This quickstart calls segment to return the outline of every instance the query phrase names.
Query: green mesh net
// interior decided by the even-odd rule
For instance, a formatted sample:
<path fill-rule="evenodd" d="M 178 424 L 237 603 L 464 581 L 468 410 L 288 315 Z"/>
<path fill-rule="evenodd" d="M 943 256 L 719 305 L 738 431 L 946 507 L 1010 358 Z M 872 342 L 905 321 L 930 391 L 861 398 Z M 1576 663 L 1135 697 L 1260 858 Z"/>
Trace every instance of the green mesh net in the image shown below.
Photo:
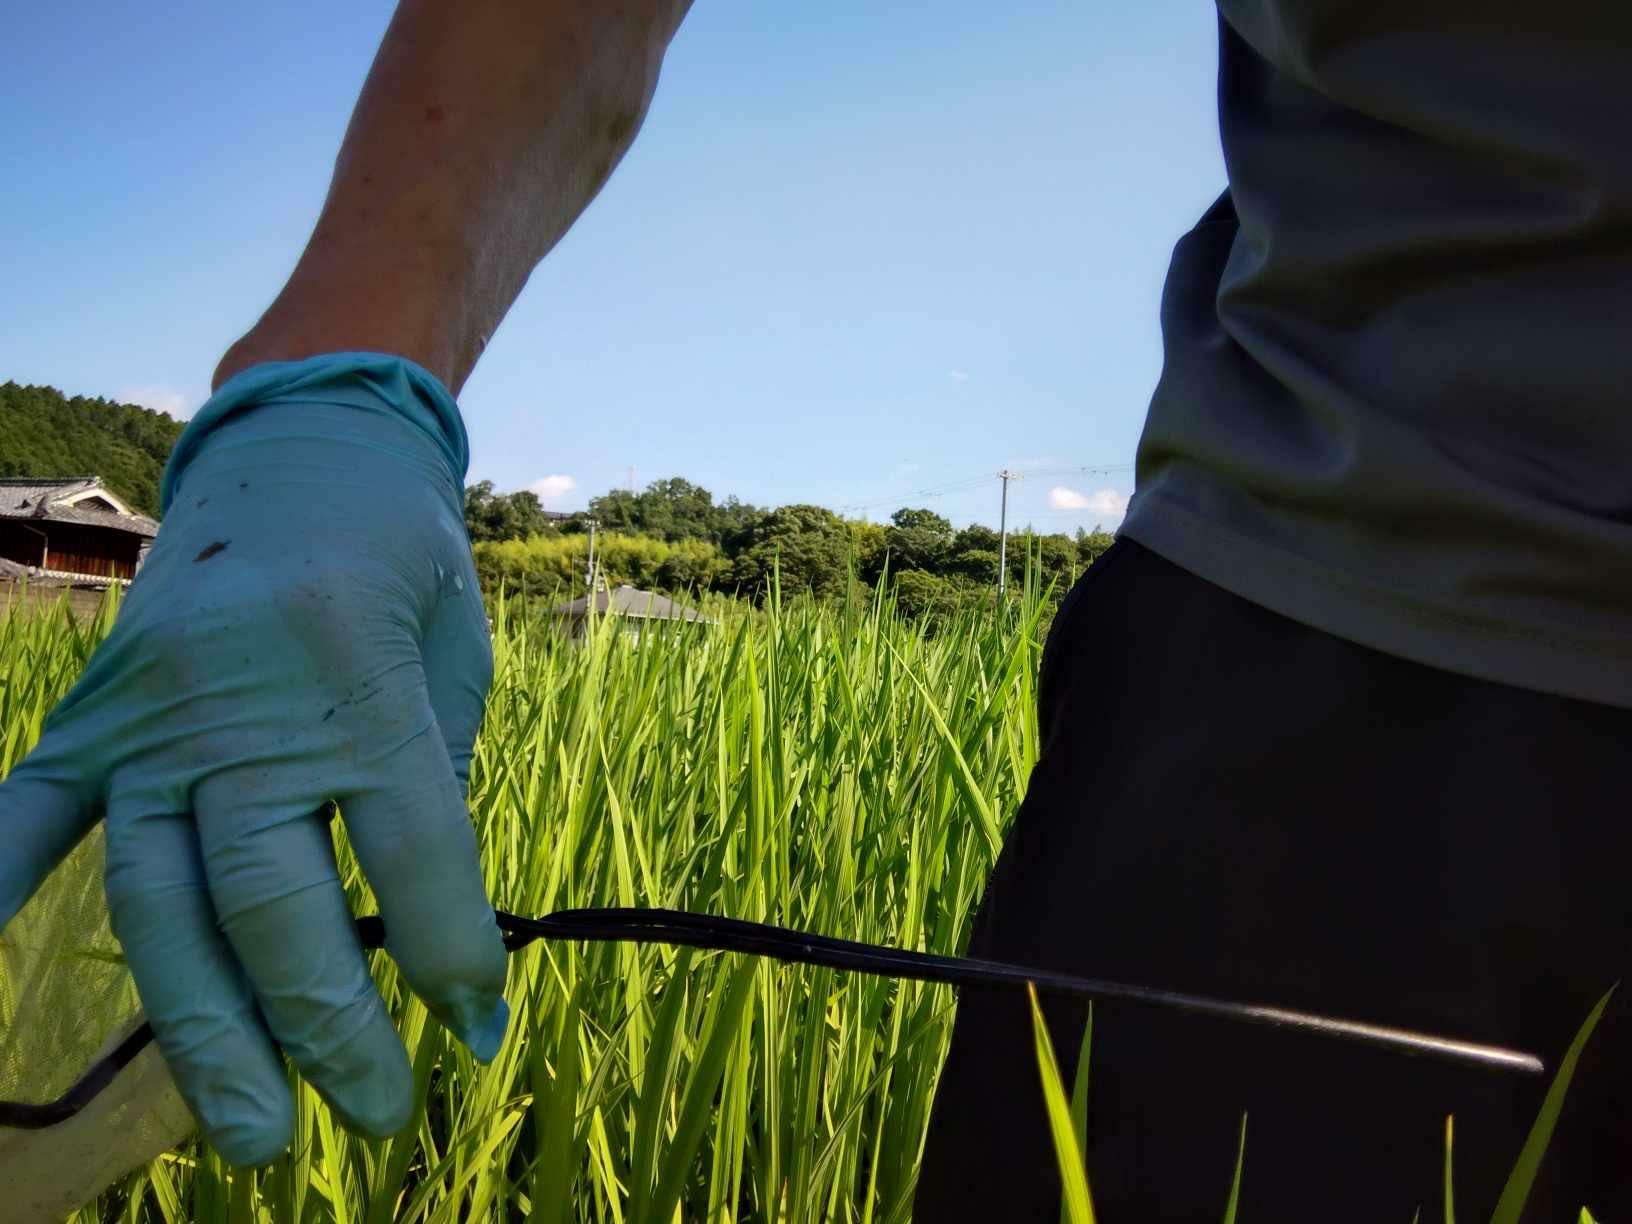
<path fill-rule="evenodd" d="M 136 991 L 109 925 L 102 880 L 103 839 L 99 828 L 76 848 L 0 934 L 0 1101 L 46 1106 L 70 1091 L 88 1072 L 110 1066 L 111 1055 L 143 1023 Z M 44 1128 L 0 1125 L 0 1217 L 20 1224 L 61 1219 L 124 1175 L 185 1140 L 195 1125 L 155 1044 L 147 1043 L 71 1116 Z"/>

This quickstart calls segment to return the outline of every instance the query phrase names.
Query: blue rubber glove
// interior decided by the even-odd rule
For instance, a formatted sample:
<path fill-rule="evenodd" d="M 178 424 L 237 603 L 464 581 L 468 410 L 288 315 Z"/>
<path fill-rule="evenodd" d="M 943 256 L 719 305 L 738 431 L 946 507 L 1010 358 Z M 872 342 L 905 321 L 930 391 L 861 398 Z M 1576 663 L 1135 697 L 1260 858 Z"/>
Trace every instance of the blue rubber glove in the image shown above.
<path fill-rule="evenodd" d="M 397 1132 L 412 1115 L 412 1074 L 400 1041 L 369 975 L 338 878 L 324 805 L 334 799 L 387 925 L 387 949 L 432 1011 L 484 1061 L 496 1053 L 509 1015 L 502 997 L 507 959 L 485 890 L 464 797 L 470 757 L 493 669 L 485 619 L 461 512 L 466 439 L 453 399 L 430 373 L 396 357 L 351 353 L 255 367 L 228 381 L 187 428 L 165 474 L 163 527 L 112 631 L 71 693 L 51 714 L 38 747 L 0 788 L 0 926 L 9 921 L 54 865 L 100 818 L 105 820 L 109 912 L 163 1054 L 209 1139 L 230 1162 L 246 1166 L 273 1160 L 291 1141 L 293 1113 L 280 1047 L 347 1123 L 374 1136 Z"/>

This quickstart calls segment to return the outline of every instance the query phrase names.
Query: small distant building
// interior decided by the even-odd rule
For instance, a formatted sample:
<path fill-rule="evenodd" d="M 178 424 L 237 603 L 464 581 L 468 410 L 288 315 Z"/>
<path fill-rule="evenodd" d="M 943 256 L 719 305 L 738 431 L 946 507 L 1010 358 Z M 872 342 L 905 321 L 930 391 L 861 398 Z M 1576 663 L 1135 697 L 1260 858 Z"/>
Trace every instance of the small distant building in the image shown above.
<path fill-rule="evenodd" d="M 551 616 L 574 638 L 584 633 L 589 617 L 611 614 L 622 617 L 624 630 L 638 637 L 643 626 L 652 621 L 677 621 L 702 624 L 713 623 L 707 616 L 658 593 L 644 591 L 625 584 L 609 589 L 601 588 L 593 593 L 551 609 Z"/>
<path fill-rule="evenodd" d="M 158 522 L 134 511 L 95 476 L 72 478 L 0 478 L 0 571 L 9 577 L 39 578 L 103 584 L 128 583 L 134 576 L 158 528 Z"/>

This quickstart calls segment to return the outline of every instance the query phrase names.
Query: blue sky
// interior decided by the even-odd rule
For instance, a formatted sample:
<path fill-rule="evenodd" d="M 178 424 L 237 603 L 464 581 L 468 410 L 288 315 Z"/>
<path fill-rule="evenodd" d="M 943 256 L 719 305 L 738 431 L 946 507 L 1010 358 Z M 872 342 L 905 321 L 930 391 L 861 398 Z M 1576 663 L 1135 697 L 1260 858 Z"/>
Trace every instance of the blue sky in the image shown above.
<path fill-rule="evenodd" d="M 674 43 L 646 126 L 607 188 L 534 277 L 461 397 L 473 444 L 472 478 L 543 489 L 551 506 L 570 509 L 612 486 L 677 474 L 757 504 L 809 501 L 880 519 L 904 503 L 996 525 L 999 467 L 1026 474 L 1011 490 L 1011 520 L 1053 530 L 1115 523 L 1133 476 L 1071 469 L 1129 464 L 1160 364 L 1157 305 L 1171 246 L 1224 185 L 1214 109 L 1216 30 L 1211 8 L 1173 4 L 784 3 L 700 0 Z M 392 6 L 370 0 L 241 5 L 63 0 L 8 9 L 0 130 L 0 377 L 189 412 L 203 399 L 215 360 L 279 289 L 317 212 L 349 110 Z"/>

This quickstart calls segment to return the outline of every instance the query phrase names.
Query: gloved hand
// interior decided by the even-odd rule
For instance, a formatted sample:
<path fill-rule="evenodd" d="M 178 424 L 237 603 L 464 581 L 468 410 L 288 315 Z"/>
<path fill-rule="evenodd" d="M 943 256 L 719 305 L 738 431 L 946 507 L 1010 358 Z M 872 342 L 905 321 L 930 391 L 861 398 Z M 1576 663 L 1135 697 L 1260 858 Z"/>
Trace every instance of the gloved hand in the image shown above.
<path fill-rule="evenodd" d="M 63 855 L 100 818 L 105 820 L 109 912 L 163 1054 L 210 1141 L 235 1165 L 267 1163 L 289 1144 L 293 1114 L 279 1047 L 348 1124 L 376 1136 L 400 1130 L 412 1113 L 412 1076 L 403 1048 L 367 970 L 337 874 L 324 805 L 333 798 L 386 921 L 388 951 L 431 1010 L 484 1061 L 496 1054 L 509 1014 L 502 998 L 507 957 L 486 895 L 464 797 L 469 761 L 492 671 L 486 623 L 461 512 L 466 436 L 452 397 L 426 370 L 398 358 L 352 353 L 255 367 L 231 379 L 188 426 L 165 474 L 163 527 L 112 631 L 71 693 L 51 714 L 38 747 L 0 788 L 0 925 L 9 920 Z"/>

